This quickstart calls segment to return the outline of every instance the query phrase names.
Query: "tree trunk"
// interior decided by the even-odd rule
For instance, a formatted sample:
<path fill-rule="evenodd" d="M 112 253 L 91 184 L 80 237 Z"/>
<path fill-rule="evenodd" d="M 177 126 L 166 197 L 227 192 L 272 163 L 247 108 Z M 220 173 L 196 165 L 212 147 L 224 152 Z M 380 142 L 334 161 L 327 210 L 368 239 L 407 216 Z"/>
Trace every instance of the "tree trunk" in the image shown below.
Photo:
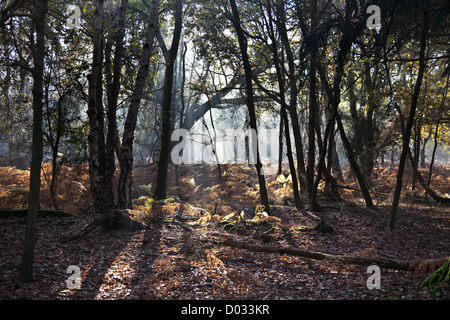
<path fill-rule="evenodd" d="M 298 187 L 298 183 L 292 151 L 292 147 L 290 135 L 289 125 L 289 121 L 286 110 L 287 107 L 285 93 L 285 86 L 281 66 L 282 65 L 279 58 L 278 53 L 277 43 L 275 38 L 275 34 L 273 26 L 272 11 L 271 7 L 270 2 L 268 2 L 267 9 L 269 16 L 268 28 L 270 38 L 272 42 L 271 46 L 277 77 L 279 88 L 280 94 L 279 92 L 281 103 L 280 102 L 281 113 L 281 117 L 284 128 L 285 137 L 286 141 L 287 153 L 292 181 L 294 198 L 294 202 L 297 209 L 301 210 L 303 204 L 300 197 Z"/>
<path fill-rule="evenodd" d="M 370 195 L 368 186 L 361 171 L 353 153 L 350 143 L 346 135 L 342 122 L 342 121 L 340 116 L 338 112 L 336 116 L 336 120 L 338 127 L 342 142 L 346 151 L 346 154 L 350 164 L 351 168 L 355 174 L 359 184 L 367 207 L 372 207 L 374 206 Z"/>
<path fill-rule="evenodd" d="M 131 183 L 133 164 L 133 151 L 134 133 L 136 125 L 138 112 L 145 85 L 145 83 L 149 70 L 150 56 L 151 58 L 153 41 L 158 25 L 158 16 L 159 0 L 154 0 L 151 2 L 146 35 L 141 55 L 138 72 L 136 78 L 133 93 L 128 111 L 123 134 L 122 144 L 119 155 L 120 171 L 118 191 L 118 202 L 117 207 L 123 209 L 132 208 L 131 198 Z"/>
<path fill-rule="evenodd" d="M 324 140 L 321 147 L 316 179 L 313 188 L 310 199 L 310 210 L 320 210 L 317 199 L 318 186 L 321 179 L 322 172 L 324 168 L 325 159 L 328 141 L 335 119 L 338 123 L 338 126 L 341 133 L 341 138 L 345 139 L 344 145 L 350 146 L 346 137 L 338 111 L 338 107 L 340 102 L 340 85 L 344 72 L 344 66 L 348 52 L 349 52 L 353 42 L 354 30 L 350 28 L 346 28 L 343 32 L 343 34 L 339 44 L 339 50 L 337 60 L 337 64 L 332 89 L 329 85 L 324 74 L 322 66 L 319 64 L 319 72 L 321 77 L 324 81 L 324 84 L 332 106 L 331 115 L 326 127 L 324 136 Z M 354 1 L 346 1 L 346 15 L 345 20 L 350 21 L 354 5 Z M 368 195 L 368 206 L 374 206 L 371 202 L 370 195 L 367 189 L 365 193 Z M 364 187 L 366 186 L 360 172 L 356 175 L 362 179 Z"/>
<path fill-rule="evenodd" d="M 430 188 L 430 182 L 431 176 L 430 174 L 428 182 L 427 184 L 418 169 L 418 163 L 412 154 L 411 150 L 408 148 L 407 154 L 414 174 L 419 182 L 426 192 L 426 197 L 429 195 L 436 201 L 440 203 L 450 203 L 450 198 L 445 198 L 438 195 L 435 191 Z M 403 116 L 400 108 L 396 105 L 397 110 L 399 114 L 402 132 L 402 138 L 404 138 L 405 128 Z M 431 167 L 430 165 L 430 171 L 434 160 L 434 154 L 433 152 Z M 438 131 L 438 125 L 436 128 L 436 136 Z M 438 123 L 439 125 L 439 120 Z M 431 170 L 430 173 L 431 174 Z"/>
<path fill-rule="evenodd" d="M 279 132 L 279 141 L 278 160 L 278 166 L 277 175 L 283 174 L 282 173 L 283 155 L 283 131 L 284 123 L 283 125 L 284 119 L 281 115 L 280 117 Z"/>
<path fill-rule="evenodd" d="M 58 158 L 57 160 L 58 154 L 58 146 L 56 145 L 52 147 L 52 165 L 51 180 L 49 188 L 50 194 L 50 195 L 54 209 L 57 210 L 59 209 L 56 200 L 56 190 L 58 174 L 59 169 L 58 166 Z"/>
<path fill-rule="evenodd" d="M 167 175 L 170 152 L 171 141 L 170 137 L 171 131 L 171 113 L 172 103 L 173 87 L 174 67 L 176 58 L 178 51 L 181 34 L 182 22 L 182 0 L 177 0 L 175 6 L 175 27 L 171 47 L 166 57 L 166 64 L 164 88 L 162 106 L 162 125 L 161 148 L 160 156 L 158 166 L 157 180 L 155 188 L 155 199 L 162 199 L 166 198 L 167 192 Z"/>
<path fill-rule="evenodd" d="M 60 167 L 58 164 L 58 158 L 59 146 L 61 138 L 63 134 L 64 122 L 64 117 L 62 107 L 62 103 L 64 99 L 64 95 L 58 98 L 58 104 L 56 118 L 57 123 L 56 126 L 56 137 L 53 139 L 53 135 L 50 131 L 48 137 L 52 153 L 52 168 L 50 186 L 49 185 L 50 196 L 55 210 L 59 210 L 56 200 L 56 191 L 59 169 L 60 171 Z M 46 94 L 47 116 L 47 120 L 49 131 L 53 130 L 52 129 L 48 107 L 48 98 L 47 100 L 48 93 Z"/>
<path fill-rule="evenodd" d="M 308 195 L 311 210 L 320 209 L 317 203 L 313 197 L 314 181 L 315 149 L 315 132 L 317 108 L 316 93 L 316 68 L 315 45 L 310 50 L 309 86 L 310 84 L 309 93 L 309 105 L 308 128 L 308 152 L 307 173 Z M 312 32 L 316 32 L 315 27 L 316 29 L 317 0 L 313 0 L 311 4 L 312 7 L 310 37 Z"/>
<path fill-rule="evenodd" d="M 335 133 L 335 126 L 333 122 L 329 135 L 330 134 L 328 141 L 327 159 L 327 163 L 324 176 L 325 178 L 325 195 L 333 197 L 338 201 L 343 201 L 336 186 L 334 185 L 337 183 L 336 179 L 332 176 L 333 160 L 333 156 L 335 153 L 335 141 L 334 137 Z M 337 166 L 340 170 L 339 164 Z M 328 117 L 329 119 L 329 112 Z"/>
<path fill-rule="evenodd" d="M 442 116 L 442 112 L 443 112 L 445 106 L 445 102 L 447 94 L 449 81 L 450 80 L 450 76 L 448 73 L 447 76 L 446 85 L 442 99 L 441 107 L 439 111 L 439 116 L 437 121 L 435 130 L 434 135 L 434 143 L 432 155 L 430 164 L 429 173 L 427 184 L 428 188 L 429 187 L 431 183 L 433 167 L 435 159 L 436 152 L 438 144 L 438 139 L 439 127 Z"/>
<path fill-rule="evenodd" d="M 105 175 L 105 179 L 112 187 L 114 178 L 114 173 L 116 168 L 115 161 L 115 152 L 121 149 L 116 147 L 120 144 L 117 125 L 117 112 L 118 100 L 120 89 L 120 81 L 122 72 L 123 48 L 125 32 L 125 23 L 128 0 L 122 0 L 119 9 L 119 15 L 117 25 L 110 28 L 116 32 L 109 37 L 114 39 L 115 46 L 114 57 L 112 65 L 112 74 L 109 75 L 109 81 L 107 81 L 107 109 L 108 129 L 106 139 L 106 154 Z M 111 54 L 112 48 L 112 43 L 109 41 L 109 55 Z M 119 161 L 120 159 L 119 153 L 117 154 Z"/>
<path fill-rule="evenodd" d="M 286 109 L 284 102 L 282 102 L 281 111 L 282 116 L 284 120 L 284 128 L 286 139 L 287 153 L 289 164 L 292 180 L 293 187 L 294 201 L 295 205 L 298 210 L 302 209 L 303 204 L 299 194 L 298 183 L 295 167 L 294 159 L 293 158 L 289 128 L 289 124 Z"/>
<path fill-rule="evenodd" d="M 89 165 L 90 187 L 93 199 L 94 212 L 103 213 L 108 211 L 114 207 L 113 185 L 105 179 L 106 155 L 105 150 L 103 108 L 102 72 L 103 50 L 103 18 L 104 12 L 102 0 L 98 0 L 96 5 L 95 14 L 95 20 L 93 38 L 93 59 L 91 72 L 88 76 L 89 87 L 88 98 L 88 103 L 89 133 L 88 137 L 89 151 Z"/>
<path fill-rule="evenodd" d="M 392 145 L 391 148 L 390 166 L 392 168 L 394 166 L 395 156 L 395 152 L 394 145 Z"/>
<path fill-rule="evenodd" d="M 373 203 L 370 195 L 368 186 L 356 160 L 352 147 L 345 132 L 339 112 L 335 112 L 335 118 L 344 148 L 351 167 L 358 181 L 367 207 L 373 207 Z M 339 105 L 340 93 L 339 85 L 331 87 L 328 83 L 323 67 L 319 62 L 318 66 L 318 70 L 326 91 L 331 101 L 333 108 Z M 343 75 L 343 60 L 345 52 L 341 49 L 338 61 L 338 70 L 336 72 L 336 84 L 340 83 L 339 77 Z M 349 49 L 348 44 L 352 41 L 349 38 L 345 40 L 347 43 L 347 53 Z M 349 32 L 345 37 L 351 37 L 353 33 Z M 339 47 L 344 48 L 344 44 L 343 42 Z M 344 37 L 341 41 L 344 42 L 344 41 Z M 340 60 L 342 63 L 339 63 Z"/>
<path fill-rule="evenodd" d="M 365 179 L 370 181 L 372 172 L 375 164 L 376 153 L 375 132 L 376 127 L 374 115 L 377 105 L 375 95 L 375 83 L 371 76 L 370 72 L 366 72 L 364 76 L 367 93 L 367 100 L 366 117 L 362 120 L 364 124 L 363 128 L 359 129 L 364 129 L 356 134 L 363 136 L 362 154 L 360 154 L 359 161 L 362 173 Z M 370 70 L 369 61 L 365 60 L 364 66 L 366 70 Z M 361 52 L 365 52 L 364 48 Z"/>
<path fill-rule="evenodd" d="M 413 151 L 413 155 L 414 165 L 418 168 L 420 151 L 421 129 L 422 125 L 421 124 L 421 120 L 419 119 L 417 120 L 416 120 L 414 124 Z M 416 186 L 417 180 L 417 176 L 415 171 L 413 169 L 413 174 L 412 185 L 413 195 L 415 195 Z"/>
<path fill-rule="evenodd" d="M 440 119 L 439 117 L 437 124 L 436 122 L 436 126 L 434 134 L 434 142 L 431 160 L 430 162 L 429 173 L 427 184 L 428 187 L 430 187 L 432 178 L 434 162 L 435 162 L 436 151 L 438 146 L 438 137 L 439 131 Z"/>
<path fill-rule="evenodd" d="M 356 159 L 359 160 L 359 156 L 363 153 L 363 139 L 365 131 L 362 125 L 362 120 L 361 120 L 357 110 L 357 98 L 355 94 L 356 87 L 355 82 L 355 76 L 353 68 L 354 67 L 350 67 L 348 71 L 348 82 L 352 85 L 348 88 L 349 104 L 350 114 L 352 121 L 352 126 L 353 130 L 350 140 L 354 154 Z"/>
<path fill-rule="evenodd" d="M 299 179 L 300 191 L 300 195 L 303 197 L 307 192 L 307 187 L 306 172 L 304 162 L 303 145 L 297 112 L 297 99 L 298 89 L 296 84 L 294 56 L 290 45 L 285 24 L 286 18 L 284 4 L 282 1 L 277 1 L 275 5 L 277 19 L 276 20 L 277 28 L 280 34 L 281 41 L 285 50 L 288 63 L 289 74 L 290 82 L 289 80 L 290 98 L 288 110 L 291 119 L 297 162 L 297 171 Z"/>
<path fill-rule="evenodd" d="M 40 192 L 40 181 L 42 154 L 42 139 L 43 107 L 43 84 L 45 46 L 45 17 L 47 12 L 48 6 L 47 0 L 41 0 L 36 3 L 38 7 L 33 16 L 36 34 L 36 43 L 32 42 L 31 47 L 34 67 L 33 72 L 33 87 L 32 91 L 33 97 L 33 124 L 32 157 L 30 171 L 30 184 L 24 243 L 23 244 L 23 252 L 19 275 L 18 279 L 19 283 L 30 282 L 33 280 L 33 269 L 37 222 L 37 211 L 39 206 Z"/>
<path fill-rule="evenodd" d="M 392 230 L 395 224 L 396 220 L 399 202 L 401 193 L 404 169 L 407 155 L 409 151 L 409 143 L 411 135 L 411 131 L 415 117 L 415 113 L 420 91 L 425 67 L 425 50 L 427 39 L 429 19 L 428 10 L 429 0 L 426 0 L 424 4 L 423 23 L 420 47 L 419 60 L 419 69 L 417 78 L 412 98 L 410 111 L 403 137 L 403 141 L 402 152 L 400 158 L 393 201 L 390 214 L 389 229 Z"/>
<path fill-rule="evenodd" d="M 230 0 L 230 4 L 232 11 L 232 15 L 230 18 L 236 31 L 238 37 L 239 45 L 244 67 L 246 83 L 247 104 L 250 121 L 250 128 L 254 130 L 257 134 L 257 126 L 255 110 L 252 79 L 252 72 L 247 50 L 247 41 L 244 33 L 241 27 L 239 14 L 235 0 Z M 256 157 L 256 169 L 259 181 L 261 204 L 264 205 L 266 213 L 270 213 L 270 209 L 269 204 L 264 174 L 262 174 L 262 166 L 259 155 L 259 150 L 257 141 L 254 138 L 252 145 L 255 151 Z"/>
<path fill-rule="evenodd" d="M 340 161 L 338 153 L 337 154 L 336 142 L 335 138 L 333 138 L 332 149 L 332 169 L 334 174 L 338 180 L 339 181 L 342 183 L 344 182 L 344 179 L 340 165 Z"/>
<path fill-rule="evenodd" d="M 427 136 L 428 137 L 424 137 L 422 145 L 420 152 L 420 166 L 421 168 L 425 168 L 426 166 L 426 146 L 431 137 L 432 133 L 432 131 L 431 126 Z"/>

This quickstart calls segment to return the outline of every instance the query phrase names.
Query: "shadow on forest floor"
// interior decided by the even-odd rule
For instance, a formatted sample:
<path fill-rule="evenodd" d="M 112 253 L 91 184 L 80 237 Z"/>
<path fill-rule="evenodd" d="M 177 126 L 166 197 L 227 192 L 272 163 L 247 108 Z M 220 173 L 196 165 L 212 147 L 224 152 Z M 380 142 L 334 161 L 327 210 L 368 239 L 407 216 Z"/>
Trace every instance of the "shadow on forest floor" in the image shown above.
<path fill-rule="evenodd" d="M 70 217 L 43 217 L 38 219 L 35 265 L 35 282 L 18 288 L 13 285 L 20 263 L 25 220 L 17 217 L 2 218 L 0 226 L 0 299 L 252 299 L 294 299 L 307 297 L 313 299 L 372 299 L 404 297 L 410 299 L 431 299 L 425 290 L 417 285 L 424 275 L 394 270 L 383 270 L 382 290 L 368 291 L 365 285 L 368 276 L 364 267 L 273 254 L 259 253 L 222 246 L 196 246 L 182 227 L 169 223 L 147 222 L 147 228 L 135 232 L 121 231 L 108 231 L 98 228 L 76 241 L 61 243 L 61 237 L 81 230 L 92 218 L 87 215 L 78 213 Z M 359 254 L 367 251 L 384 257 L 401 259 L 436 258 L 450 255 L 450 208 L 429 203 L 411 203 L 404 198 L 399 208 L 396 226 L 392 232 L 385 230 L 389 219 L 389 202 L 383 202 L 373 209 L 365 208 L 357 193 L 343 193 L 344 203 L 323 202 L 325 211 L 316 213 L 296 209 L 290 204 L 288 179 L 286 174 L 283 179 L 274 178 L 267 182 L 274 201 L 271 214 L 282 221 L 261 238 L 254 232 L 242 239 L 262 244 L 284 245 L 333 254 Z M 167 219 L 182 215 L 191 222 L 216 209 L 218 214 L 243 211 L 251 217 L 254 211 L 257 192 L 253 170 L 237 167 L 225 168 L 222 182 L 217 179 L 215 167 L 203 169 L 199 166 L 181 170 L 180 188 L 169 185 L 175 197 L 161 205 Z M 81 271 L 81 289 L 67 289 L 66 281 L 70 275 L 66 271 L 69 265 L 78 265 Z M 316 225 L 322 216 L 337 233 L 323 234 L 303 230 Z M 136 184 L 147 186 L 153 182 L 153 173 L 147 168 L 139 168 L 136 173 Z M 208 235 L 214 232 L 226 232 L 222 227 L 210 223 L 198 226 L 196 232 Z M 16 187 L 20 187 L 12 175 L 9 182 Z M 449 179 L 445 174 L 442 179 Z"/>

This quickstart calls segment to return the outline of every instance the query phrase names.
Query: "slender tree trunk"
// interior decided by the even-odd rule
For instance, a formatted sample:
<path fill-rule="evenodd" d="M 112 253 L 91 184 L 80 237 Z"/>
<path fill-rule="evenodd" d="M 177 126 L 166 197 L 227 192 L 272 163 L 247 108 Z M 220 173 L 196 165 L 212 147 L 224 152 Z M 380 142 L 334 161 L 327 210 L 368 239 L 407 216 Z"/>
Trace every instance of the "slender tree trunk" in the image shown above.
<path fill-rule="evenodd" d="M 239 12 L 237 8 L 235 0 L 230 0 L 230 4 L 232 11 L 232 15 L 230 18 L 236 31 L 238 37 L 239 45 L 244 67 L 246 83 L 247 104 L 250 121 L 250 128 L 254 130 L 257 134 L 257 127 L 252 80 L 252 72 L 247 50 L 247 41 L 244 33 L 241 27 Z M 270 213 L 270 210 L 265 179 L 265 178 L 262 172 L 262 166 L 259 155 L 259 148 L 256 139 L 254 139 L 252 145 L 252 146 L 256 152 L 256 169 L 259 181 L 261 204 L 264 205 L 266 213 Z"/>
<path fill-rule="evenodd" d="M 318 211 L 322 209 L 318 203 L 318 188 L 322 175 L 325 165 L 325 158 L 327 151 L 328 140 L 330 136 L 331 128 L 334 127 L 335 115 L 336 109 L 331 116 L 327 124 L 324 135 L 324 140 L 321 146 L 320 155 L 318 164 L 317 169 L 317 177 L 313 186 L 313 190 L 312 190 L 309 202 L 309 209 L 312 211 Z"/>
<path fill-rule="evenodd" d="M 315 46 L 310 49 L 310 57 L 309 80 L 309 105 L 308 128 L 308 155 L 307 172 L 308 194 L 311 209 L 319 209 L 317 203 L 311 208 L 313 193 L 314 185 L 315 151 L 315 132 L 317 108 L 316 89 L 316 67 Z M 313 0 L 311 3 L 312 8 L 311 19 L 311 32 L 316 32 L 317 0 Z"/>
<path fill-rule="evenodd" d="M 421 168 L 425 168 L 426 166 L 426 147 L 432 135 L 432 131 L 431 126 L 427 136 L 428 137 L 424 137 L 422 145 L 420 152 L 420 166 Z"/>
<path fill-rule="evenodd" d="M 423 22 L 419 58 L 419 69 L 417 78 L 412 98 L 410 111 L 403 137 L 403 141 L 402 152 L 400 158 L 393 201 L 390 214 L 389 229 L 392 230 L 396 221 L 398 208 L 402 186 L 404 169 L 407 155 L 409 151 L 409 144 L 411 135 L 411 131 L 414 121 L 416 108 L 420 92 L 425 66 L 425 49 L 427 40 L 429 19 L 428 10 L 429 0 L 426 0 L 424 4 Z"/>
<path fill-rule="evenodd" d="M 340 88 L 340 84 L 344 74 L 344 66 L 348 52 L 349 52 L 352 44 L 354 35 L 353 34 L 354 30 L 347 27 L 343 34 L 339 44 L 339 50 L 337 60 L 337 64 L 333 84 L 333 88 L 331 89 L 324 75 L 322 66 L 319 63 L 319 71 L 320 75 L 323 80 L 332 105 L 331 115 L 326 127 L 318 164 L 317 177 L 314 184 L 310 199 L 310 210 L 320 210 L 317 199 L 318 186 L 320 181 L 325 162 L 325 158 L 329 135 L 336 119 L 345 147 L 351 149 L 350 143 L 346 137 L 338 110 L 341 97 Z M 357 169 L 357 173 L 358 181 L 362 182 L 361 188 L 364 194 L 368 196 L 368 200 L 366 200 L 368 206 L 373 206 L 364 180 L 354 158 L 350 161 Z M 346 20 L 350 20 L 353 9 L 355 4 L 354 1 L 346 1 Z"/>
<path fill-rule="evenodd" d="M 394 145 L 392 145 L 391 148 L 390 166 L 392 168 L 394 165 L 395 158 L 395 154 Z"/>
<path fill-rule="evenodd" d="M 33 17 L 34 19 L 36 34 L 36 43 L 31 44 L 34 68 L 33 71 L 33 87 L 32 91 L 33 97 L 33 128 L 32 157 L 30 171 L 30 184 L 24 243 L 23 244 L 23 252 L 19 275 L 18 279 L 19 283 L 30 282 L 33 280 L 33 274 L 34 252 L 36 239 L 37 217 L 37 211 L 39 206 L 40 190 L 40 181 L 42 154 L 42 144 L 43 100 L 43 82 L 45 47 L 45 17 L 47 12 L 48 6 L 47 0 L 41 0 L 37 2 L 37 9 Z"/>
<path fill-rule="evenodd" d="M 115 154 L 118 149 L 117 147 L 120 143 L 117 126 L 117 108 L 120 89 L 120 81 L 122 72 L 123 48 L 125 29 L 125 22 L 128 0 L 122 0 L 119 9 L 119 15 L 117 23 L 111 29 L 115 29 L 115 33 L 110 35 L 114 40 L 115 45 L 114 58 L 112 64 L 112 74 L 109 75 L 110 80 L 107 84 L 107 101 L 108 106 L 107 110 L 108 128 L 106 139 L 106 152 L 105 179 L 109 185 L 113 186 L 114 174 L 116 168 L 115 161 Z M 109 56 L 111 52 L 112 42 L 109 42 Z M 117 155 L 119 160 L 121 158 Z"/>
<path fill-rule="evenodd" d="M 344 148 L 351 167 L 356 177 L 359 184 L 365 200 L 367 207 L 373 207 L 373 203 L 369 191 L 369 189 L 362 173 L 357 162 L 350 142 L 345 132 L 339 112 L 335 112 L 335 118 Z M 327 93 L 332 100 L 332 103 L 338 106 L 340 97 L 339 86 L 335 86 L 333 90 L 330 87 L 327 82 L 322 66 L 319 63 L 319 70 L 322 81 L 324 82 Z M 337 71 L 336 74 L 342 73 Z"/>
<path fill-rule="evenodd" d="M 118 200 L 117 207 L 123 209 L 132 208 L 131 198 L 131 187 L 133 163 L 133 151 L 134 133 L 136 125 L 139 108 L 149 70 L 150 59 L 152 52 L 152 46 L 158 23 L 158 16 L 159 0 L 153 0 L 150 5 L 150 9 L 146 35 L 139 64 L 139 67 L 135 82 L 133 93 L 128 111 L 123 134 L 122 144 L 119 155 L 120 171 L 118 191 Z"/>
<path fill-rule="evenodd" d="M 334 137 L 335 133 L 335 124 L 333 123 L 329 134 L 328 143 L 327 158 L 327 162 L 324 177 L 325 175 L 325 192 L 327 195 L 335 197 L 338 200 L 342 200 L 337 189 L 335 185 L 337 180 L 332 176 L 333 160 L 333 156 L 335 152 L 335 141 Z M 328 121 L 330 117 L 329 111 L 327 114 Z"/>
<path fill-rule="evenodd" d="M 174 68 L 181 36 L 182 18 L 182 0 L 177 0 L 175 7 L 175 28 L 171 46 L 166 56 L 166 68 L 164 80 L 164 89 L 162 105 L 162 114 L 161 151 L 158 164 L 158 172 L 155 190 L 155 199 L 164 199 L 167 195 L 167 172 L 169 164 L 169 155 L 171 142 L 170 140 L 171 126 L 172 100 L 173 88 Z"/>
<path fill-rule="evenodd" d="M 166 64 L 164 88 L 162 106 L 162 125 L 161 148 L 160 157 L 158 165 L 158 171 L 154 197 L 157 199 L 162 199 L 166 198 L 167 192 L 167 175 L 170 152 L 171 141 L 170 137 L 171 131 L 171 114 L 173 90 L 174 68 L 176 58 L 178 51 L 181 34 L 182 22 L 182 0 L 177 0 L 175 6 L 175 27 L 171 47 L 166 57 Z"/>
<path fill-rule="evenodd" d="M 290 115 L 295 147 L 297 162 L 297 170 L 299 178 L 300 194 L 303 200 L 306 196 L 307 192 L 307 188 L 306 171 L 304 159 L 304 150 L 299 122 L 299 119 L 297 113 L 297 109 L 296 104 L 297 94 L 293 94 L 291 90 L 290 106 L 288 110 Z M 295 95 L 295 99 L 293 96 Z"/>
<path fill-rule="evenodd" d="M 369 189 L 362 173 L 357 162 L 350 142 L 345 132 L 339 112 L 335 112 L 335 118 L 344 148 L 351 167 L 356 177 L 361 189 L 367 207 L 373 207 L 373 203 L 369 191 Z M 329 97 L 332 101 L 333 108 L 339 105 L 340 96 L 339 85 L 336 86 L 332 89 L 329 85 L 326 78 L 323 68 L 319 62 L 319 69 L 320 76 L 325 86 L 325 89 Z M 343 70 L 343 64 L 337 63 L 342 66 L 336 71 L 336 75 L 342 74 Z M 340 83 L 339 76 L 335 79 L 339 80 L 339 82 L 335 82 L 336 85 Z M 341 50 L 342 54 L 345 52 Z M 350 34 L 346 36 L 352 36 Z M 343 58 L 342 56 L 339 60 Z"/>
<path fill-rule="evenodd" d="M 350 138 L 353 151 L 354 149 L 354 154 L 357 160 L 359 160 L 359 156 L 363 153 L 363 139 L 365 131 L 362 125 L 361 126 L 362 121 L 358 113 L 357 108 L 357 98 L 355 94 L 356 86 L 354 83 L 355 74 L 354 73 L 353 67 L 350 67 L 348 71 L 348 82 L 352 84 L 348 90 L 349 102 L 350 113 L 352 121 L 352 125 L 353 131 Z"/>
<path fill-rule="evenodd" d="M 421 121 L 417 119 L 414 124 L 414 128 L 413 147 L 414 145 L 413 151 L 413 155 L 414 165 L 418 167 L 419 161 L 420 150 L 421 130 Z M 413 194 L 415 197 L 416 186 L 417 180 L 417 176 L 414 170 L 413 169 L 413 173 L 412 186 Z"/>
<path fill-rule="evenodd" d="M 436 152 L 438 144 L 438 137 L 439 131 L 440 119 L 438 119 L 438 121 L 436 124 L 436 126 L 434 134 L 434 143 L 431 160 L 429 170 L 429 174 L 427 184 L 428 187 L 430 187 L 432 178 L 433 168 L 434 165 Z"/>
<path fill-rule="evenodd" d="M 221 182 L 222 180 L 222 170 L 220 162 L 218 156 L 216 140 L 217 134 L 213 119 L 212 112 L 212 110 L 210 110 L 209 115 L 210 113 L 210 118 L 211 124 L 214 134 L 215 139 L 211 141 L 211 144 L 213 148 L 213 152 L 215 156 L 218 170 L 218 177 Z"/>
<path fill-rule="evenodd" d="M 340 165 L 340 161 L 339 156 L 336 149 L 336 141 L 333 137 L 332 152 L 332 168 L 333 172 L 338 180 L 339 181 L 342 183 L 344 182 L 344 179 Z"/>
<path fill-rule="evenodd" d="M 366 116 L 363 120 L 364 125 L 362 130 L 356 134 L 363 136 L 363 145 L 362 152 L 359 158 L 359 162 L 363 175 L 365 179 L 370 181 L 373 169 L 375 162 L 376 154 L 375 131 L 375 122 L 374 113 L 377 107 L 375 95 L 375 84 L 369 72 L 365 72 L 365 83 L 367 90 L 367 99 L 368 105 L 366 109 Z M 368 59 L 365 64 L 365 69 L 370 69 Z"/>
<path fill-rule="evenodd" d="M 283 129 L 284 125 L 283 124 L 284 119 L 281 115 L 280 117 L 279 132 L 279 141 L 278 160 L 278 166 L 277 175 L 283 174 L 282 173 L 283 153 Z"/>
<path fill-rule="evenodd" d="M 289 122 L 286 110 L 285 87 L 284 81 L 282 73 L 280 61 L 278 56 L 277 47 L 276 41 L 273 28 L 271 8 L 270 3 L 268 3 L 269 23 L 268 21 L 269 33 L 271 38 L 272 44 L 272 50 L 274 62 L 276 70 L 280 93 L 281 107 L 281 116 L 283 120 L 284 130 L 286 142 L 287 151 L 287 155 L 289 163 L 290 171 L 292 179 L 294 199 L 295 205 L 299 211 L 303 205 L 299 194 L 297 177 L 295 167 L 292 151 L 292 146 L 290 137 L 289 126 Z"/>
<path fill-rule="evenodd" d="M 436 151 L 438 146 L 438 141 L 439 127 L 443 111 L 445 106 L 445 102 L 447 94 L 449 81 L 450 79 L 450 75 L 447 75 L 446 85 L 442 99 L 441 107 L 439 111 L 439 116 L 437 121 L 435 130 L 434 135 L 434 143 L 431 160 L 430 164 L 429 173 L 427 184 L 429 188 L 431 183 L 432 177 L 433 167 L 435 160 Z"/>
<path fill-rule="evenodd" d="M 297 112 L 297 99 L 298 89 L 296 84 L 294 56 L 288 39 L 286 26 L 285 24 L 286 18 L 284 5 L 284 1 L 277 1 L 275 5 L 277 18 L 276 21 L 281 40 L 285 50 L 288 63 L 289 75 L 290 80 L 289 83 L 290 97 L 288 110 L 291 120 L 292 129 L 294 137 L 294 142 L 296 151 L 297 165 L 297 172 L 299 177 L 300 193 L 301 197 L 305 196 L 307 192 L 307 188 L 306 171 L 304 161 L 303 145 Z"/>
<path fill-rule="evenodd" d="M 450 203 L 450 198 L 445 198 L 438 195 L 435 191 L 430 188 L 430 180 L 431 174 L 427 184 L 418 169 L 418 164 L 414 158 L 410 149 L 408 149 L 407 154 L 414 174 L 415 174 L 417 179 L 422 186 L 426 192 L 426 196 L 429 195 L 436 201 L 440 203 Z M 397 110 L 399 114 L 401 125 L 402 132 L 402 136 L 404 139 L 405 129 L 404 120 L 400 108 L 396 105 Z M 432 159 L 432 164 L 434 161 L 434 153 Z M 438 126 L 436 129 L 436 135 L 437 133 Z M 430 165 L 430 170 L 432 167 Z"/>
<path fill-rule="evenodd" d="M 351 145 L 346 135 L 342 122 L 340 115 L 337 112 L 336 116 L 336 120 L 341 138 L 343 144 L 346 151 L 346 154 L 353 172 L 354 172 L 361 189 L 367 207 L 374 207 L 373 202 L 370 195 L 368 186 L 361 171 L 353 153 Z"/>
<path fill-rule="evenodd" d="M 47 116 L 47 121 L 49 129 L 49 133 L 48 138 L 51 146 L 52 154 L 52 168 L 50 185 L 49 187 L 50 195 L 54 209 L 58 210 L 58 206 L 56 200 L 56 191 L 58 175 L 60 168 L 58 164 L 58 156 L 60 140 L 63 133 L 64 121 L 63 119 L 64 117 L 62 109 L 62 103 L 64 99 L 64 96 L 61 96 L 58 100 L 58 104 L 56 118 L 57 123 L 56 126 L 56 136 L 54 139 L 51 130 L 50 112 L 48 109 L 48 94 L 46 94 Z"/>
<path fill-rule="evenodd" d="M 181 60 L 180 64 L 182 69 L 180 79 L 181 77 L 180 84 L 180 100 L 181 106 L 179 114 L 179 128 L 182 128 L 183 124 L 183 116 L 185 112 L 186 105 L 185 100 L 185 93 L 186 71 L 186 59 L 187 45 L 181 37 L 182 42 L 181 45 L 183 48 Z M 176 187 L 180 187 L 179 180 L 179 170 L 178 165 L 175 165 L 175 181 Z M 222 181 L 222 176 L 220 164 L 218 163 L 219 180 Z M 211 116 L 211 111 L 210 114 Z"/>
<path fill-rule="evenodd" d="M 58 147 L 53 145 L 52 150 L 52 168 L 50 186 L 49 185 L 50 196 L 54 209 L 57 210 L 59 209 L 56 200 L 56 190 L 58 171 L 58 160 L 57 162 Z"/>

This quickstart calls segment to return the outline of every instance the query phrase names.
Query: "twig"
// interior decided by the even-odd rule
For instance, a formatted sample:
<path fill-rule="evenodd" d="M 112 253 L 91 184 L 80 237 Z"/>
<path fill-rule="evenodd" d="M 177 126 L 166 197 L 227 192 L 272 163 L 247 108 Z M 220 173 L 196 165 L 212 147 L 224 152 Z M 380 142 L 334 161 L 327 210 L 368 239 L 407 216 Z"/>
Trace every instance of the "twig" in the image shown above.
<path fill-rule="evenodd" d="M 230 291 L 226 289 L 219 285 L 214 282 L 212 282 L 212 285 L 231 295 L 233 294 L 229 292 Z"/>
<path fill-rule="evenodd" d="M 194 287 L 216 287 L 228 294 L 233 295 L 230 291 L 217 284 L 214 282 L 207 282 L 209 283 L 195 285 Z"/>

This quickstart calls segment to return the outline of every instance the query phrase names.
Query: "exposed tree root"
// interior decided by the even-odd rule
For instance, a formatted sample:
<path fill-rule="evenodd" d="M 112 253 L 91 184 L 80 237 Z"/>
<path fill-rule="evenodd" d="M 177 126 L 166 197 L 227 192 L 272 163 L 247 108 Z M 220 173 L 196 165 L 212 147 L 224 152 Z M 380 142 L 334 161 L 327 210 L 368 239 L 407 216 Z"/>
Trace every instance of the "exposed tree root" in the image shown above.
<path fill-rule="evenodd" d="M 99 226 L 103 226 L 108 229 L 117 230 L 124 230 L 135 231 L 144 228 L 143 224 L 133 219 L 133 210 L 123 209 L 118 209 L 110 211 L 111 213 L 102 214 L 94 218 L 94 220 L 81 231 L 73 235 L 66 237 L 62 239 L 63 242 L 67 242 L 75 240 L 93 231 Z"/>

